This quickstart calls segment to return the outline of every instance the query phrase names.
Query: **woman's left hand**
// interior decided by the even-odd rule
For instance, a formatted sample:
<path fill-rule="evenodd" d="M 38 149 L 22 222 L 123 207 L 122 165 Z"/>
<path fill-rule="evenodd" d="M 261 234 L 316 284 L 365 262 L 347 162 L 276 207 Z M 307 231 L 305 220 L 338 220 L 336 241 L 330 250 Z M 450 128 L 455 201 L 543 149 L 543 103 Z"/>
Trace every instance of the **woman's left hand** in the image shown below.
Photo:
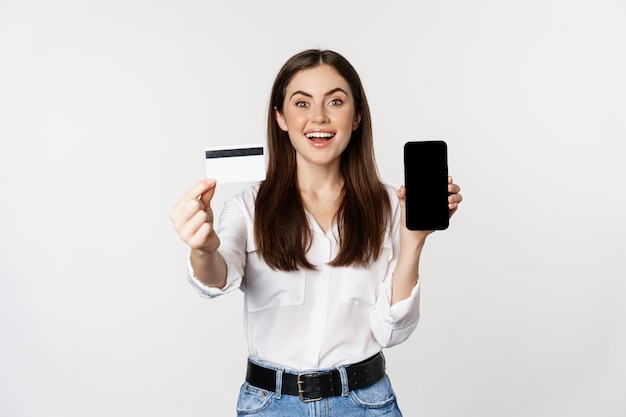
<path fill-rule="evenodd" d="M 451 218 L 456 211 L 463 198 L 460 192 L 460 187 L 453 182 L 453 178 L 450 176 L 448 176 L 448 191 L 449 195 L 448 197 L 449 217 Z"/>
<path fill-rule="evenodd" d="M 451 218 L 456 211 L 463 198 L 460 192 L 460 187 L 453 182 L 453 178 L 450 176 L 448 176 L 448 199 L 449 217 Z M 401 227 L 406 230 L 406 221 L 405 202 L 406 188 L 403 186 L 398 189 L 397 195 L 400 200 L 401 206 Z M 417 234 L 427 235 L 435 231 L 433 230 L 426 231 L 416 231 Z"/>

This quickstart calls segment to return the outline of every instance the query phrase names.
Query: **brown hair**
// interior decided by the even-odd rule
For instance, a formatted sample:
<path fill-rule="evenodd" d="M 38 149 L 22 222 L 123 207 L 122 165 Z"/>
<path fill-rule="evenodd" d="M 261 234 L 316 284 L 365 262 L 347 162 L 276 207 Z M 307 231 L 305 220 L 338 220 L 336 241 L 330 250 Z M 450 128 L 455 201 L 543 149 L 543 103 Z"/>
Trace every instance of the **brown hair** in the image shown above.
<path fill-rule="evenodd" d="M 271 268 L 288 271 L 300 268 L 316 269 L 305 257 L 311 241 L 311 233 L 297 185 L 295 152 L 287 133 L 279 127 L 275 118 L 275 110 L 282 113 L 287 85 L 298 72 L 324 64 L 332 66 L 347 82 L 354 98 L 355 112 L 361 115 L 360 125 L 352 134 L 349 144 L 341 155 L 341 168 L 344 179 L 344 187 L 341 195 L 337 215 L 340 249 L 331 266 L 368 265 L 379 256 L 391 213 L 391 206 L 387 192 L 379 178 L 374 156 L 373 138 L 370 111 L 359 76 L 351 64 L 340 54 L 327 50 L 310 49 L 299 53 L 290 58 L 279 71 L 273 86 L 269 104 L 267 124 L 268 148 L 268 165 L 266 179 L 261 183 L 256 200 L 254 234 L 258 253 Z"/>

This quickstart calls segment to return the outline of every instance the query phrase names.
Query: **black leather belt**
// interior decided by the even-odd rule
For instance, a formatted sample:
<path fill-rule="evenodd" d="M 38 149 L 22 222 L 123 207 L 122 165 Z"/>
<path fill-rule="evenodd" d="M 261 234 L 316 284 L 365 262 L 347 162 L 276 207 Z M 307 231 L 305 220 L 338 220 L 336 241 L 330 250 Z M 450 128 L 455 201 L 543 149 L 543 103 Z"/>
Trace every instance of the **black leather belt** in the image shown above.
<path fill-rule="evenodd" d="M 311 371 L 296 374 L 283 372 L 281 394 L 298 396 L 304 402 L 316 401 L 325 397 L 342 395 L 342 384 L 339 369 L 335 369 L 324 372 Z M 385 374 L 385 359 L 381 352 L 361 362 L 345 367 L 349 391 L 367 387 L 380 380 Z M 270 391 L 276 391 L 276 371 L 259 365 L 248 360 L 246 382 L 258 388 Z"/>

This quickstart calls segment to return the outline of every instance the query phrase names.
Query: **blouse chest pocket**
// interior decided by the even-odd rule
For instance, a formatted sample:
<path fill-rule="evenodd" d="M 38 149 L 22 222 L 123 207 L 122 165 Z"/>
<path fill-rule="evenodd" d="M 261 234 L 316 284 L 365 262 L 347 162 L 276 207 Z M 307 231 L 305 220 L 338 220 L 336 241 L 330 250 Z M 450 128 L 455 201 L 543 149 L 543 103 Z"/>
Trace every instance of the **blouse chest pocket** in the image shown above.
<path fill-rule="evenodd" d="M 251 278 L 245 280 L 246 305 L 249 312 L 254 312 L 273 307 L 302 305 L 304 301 L 305 280 L 303 271 L 293 271 L 287 272 L 270 270 L 260 274 L 249 275 Z"/>
<path fill-rule="evenodd" d="M 370 308 L 376 304 L 377 292 L 380 284 L 385 280 L 388 273 L 391 249 L 384 246 L 381 254 L 377 260 L 367 267 L 342 268 L 338 270 L 333 281 L 333 291 L 337 296 L 340 302 L 359 305 L 363 307 Z"/>
<path fill-rule="evenodd" d="M 285 271 L 273 270 L 268 267 L 258 255 L 258 254 L 250 244 L 249 247 L 245 277 L 244 278 L 243 289 L 246 295 L 246 304 L 248 312 L 255 312 L 278 306 L 295 306 L 304 304 L 305 280 L 305 271 L 301 270 L 291 271 Z"/>

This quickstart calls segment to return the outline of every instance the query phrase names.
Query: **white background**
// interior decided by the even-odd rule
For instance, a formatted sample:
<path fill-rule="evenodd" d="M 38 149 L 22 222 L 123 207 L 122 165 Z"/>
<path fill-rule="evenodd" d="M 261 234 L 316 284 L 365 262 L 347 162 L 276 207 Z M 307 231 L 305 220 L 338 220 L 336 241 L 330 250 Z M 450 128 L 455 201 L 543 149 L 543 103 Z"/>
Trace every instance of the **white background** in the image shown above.
<path fill-rule="evenodd" d="M 431 236 L 422 259 L 422 321 L 413 335 L 402 345 L 387 350 L 388 369 L 405 416 L 453 417 L 492 416 L 626 416 L 626 269 L 624 265 L 626 118 L 626 4 L 623 0 L 437 1 L 235 1 L 169 0 L 57 1 L 0 0 L 0 416 L 233 416 L 236 394 L 244 376 L 246 351 L 242 325 L 240 292 L 212 301 L 202 300 L 184 280 L 186 249 L 169 223 L 168 212 L 184 191 L 204 177 L 204 146 L 264 142 L 267 101 L 275 74 L 288 57 L 308 47 L 331 48 L 345 55 L 361 74 L 372 109 L 378 162 L 384 181 L 402 185 L 402 145 L 406 140 L 441 139 L 448 141 L 450 169 L 466 197 L 449 230 Z M 213 206 L 218 213 L 224 200 L 246 184 L 220 186 Z"/>

